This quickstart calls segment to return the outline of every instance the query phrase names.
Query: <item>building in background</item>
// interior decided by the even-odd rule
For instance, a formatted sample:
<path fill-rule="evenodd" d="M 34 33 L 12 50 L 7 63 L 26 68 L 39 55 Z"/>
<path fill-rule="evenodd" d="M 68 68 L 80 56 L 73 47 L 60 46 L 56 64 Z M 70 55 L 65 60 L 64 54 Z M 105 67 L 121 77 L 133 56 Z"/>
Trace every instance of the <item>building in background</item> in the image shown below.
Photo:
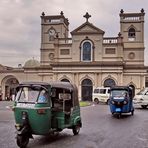
<path fill-rule="evenodd" d="M 79 99 L 91 101 L 92 99 L 92 92 L 94 88 L 101 86 L 108 87 L 106 86 L 121 85 L 129 85 L 135 89 L 135 93 L 143 88 L 143 87 L 148 86 L 148 75 L 147 71 L 148 67 L 144 66 L 144 17 L 145 13 L 143 9 L 138 13 L 125 13 L 122 9 L 120 12 L 120 27 L 119 34 L 115 37 L 104 37 L 105 32 L 90 22 L 89 21 L 90 15 L 87 13 L 84 15 L 85 21 L 84 23 L 72 31 L 70 33 L 72 37 L 69 37 L 69 22 L 62 12 L 58 15 L 48 16 L 43 12 L 41 18 L 41 39 L 40 58 L 40 62 L 34 59 L 27 61 L 23 67 L 14 68 L 0 65 L 0 91 L 2 95 L 2 99 L 9 99 L 15 93 L 15 89 L 18 84 L 23 81 L 42 81 L 46 82 L 55 81 L 67 81 L 76 84 L 78 88 L 79 92 Z"/>

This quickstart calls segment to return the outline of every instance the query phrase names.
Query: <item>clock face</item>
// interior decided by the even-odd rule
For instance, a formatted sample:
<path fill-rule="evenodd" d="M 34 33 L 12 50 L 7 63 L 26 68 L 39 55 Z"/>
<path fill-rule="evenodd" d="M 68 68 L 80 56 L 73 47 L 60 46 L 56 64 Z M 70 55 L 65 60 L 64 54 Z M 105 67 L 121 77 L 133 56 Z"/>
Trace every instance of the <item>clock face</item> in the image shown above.
<path fill-rule="evenodd" d="M 50 29 L 49 31 L 49 35 L 53 36 L 54 34 L 55 36 L 55 32 L 56 33 L 54 29 Z"/>

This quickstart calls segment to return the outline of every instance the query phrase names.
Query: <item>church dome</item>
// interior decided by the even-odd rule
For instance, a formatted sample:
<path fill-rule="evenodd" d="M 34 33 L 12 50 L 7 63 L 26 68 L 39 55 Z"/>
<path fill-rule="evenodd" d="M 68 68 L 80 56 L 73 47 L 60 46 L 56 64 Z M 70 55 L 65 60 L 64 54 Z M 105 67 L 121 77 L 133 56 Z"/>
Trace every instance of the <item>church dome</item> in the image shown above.
<path fill-rule="evenodd" d="M 39 67 L 40 66 L 40 62 L 34 59 L 29 59 L 31 60 L 26 61 L 24 65 L 25 68 L 30 68 Z"/>

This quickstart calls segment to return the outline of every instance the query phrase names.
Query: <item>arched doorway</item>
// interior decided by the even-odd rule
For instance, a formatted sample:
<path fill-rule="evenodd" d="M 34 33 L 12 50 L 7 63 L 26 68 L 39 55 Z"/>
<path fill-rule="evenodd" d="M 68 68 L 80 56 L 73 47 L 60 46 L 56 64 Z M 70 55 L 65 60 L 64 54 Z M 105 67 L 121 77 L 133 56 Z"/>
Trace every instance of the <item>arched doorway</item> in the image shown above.
<path fill-rule="evenodd" d="M 113 79 L 109 78 L 104 81 L 104 85 L 102 86 L 107 87 L 111 87 L 116 85 L 115 81 Z"/>
<path fill-rule="evenodd" d="M 19 83 L 17 79 L 13 76 L 7 76 L 7 78 L 6 76 L 2 82 L 2 87 L 3 97 L 1 97 L 5 100 L 12 100 L 14 98 L 15 94 L 16 87 L 17 87 Z"/>
<path fill-rule="evenodd" d="M 64 82 L 71 82 L 67 79 L 65 78 L 60 81 Z"/>
<path fill-rule="evenodd" d="M 92 81 L 89 79 L 84 79 L 81 84 L 81 93 L 82 101 L 92 101 L 92 92 L 93 88 Z"/>

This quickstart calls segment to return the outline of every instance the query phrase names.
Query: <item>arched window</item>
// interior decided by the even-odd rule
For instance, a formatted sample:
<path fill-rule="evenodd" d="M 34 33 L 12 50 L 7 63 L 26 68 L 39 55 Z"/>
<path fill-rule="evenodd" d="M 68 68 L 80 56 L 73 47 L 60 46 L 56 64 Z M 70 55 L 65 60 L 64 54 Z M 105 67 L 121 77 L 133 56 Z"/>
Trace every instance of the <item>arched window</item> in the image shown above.
<path fill-rule="evenodd" d="M 67 79 L 65 78 L 60 81 L 64 82 L 71 82 Z"/>
<path fill-rule="evenodd" d="M 128 37 L 131 41 L 132 38 L 132 42 L 134 40 L 136 36 L 135 29 L 134 28 L 130 28 L 128 32 Z"/>
<path fill-rule="evenodd" d="M 115 81 L 113 79 L 109 78 L 105 80 L 104 83 L 104 87 L 111 87 L 116 85 Z"/>
<path fill-rule="evenodd" d="M 81 47 L 81 61 L 92 61 L 92 46 L 91 42 L 87 41 L 83 42 L 83 43 Z"/>

